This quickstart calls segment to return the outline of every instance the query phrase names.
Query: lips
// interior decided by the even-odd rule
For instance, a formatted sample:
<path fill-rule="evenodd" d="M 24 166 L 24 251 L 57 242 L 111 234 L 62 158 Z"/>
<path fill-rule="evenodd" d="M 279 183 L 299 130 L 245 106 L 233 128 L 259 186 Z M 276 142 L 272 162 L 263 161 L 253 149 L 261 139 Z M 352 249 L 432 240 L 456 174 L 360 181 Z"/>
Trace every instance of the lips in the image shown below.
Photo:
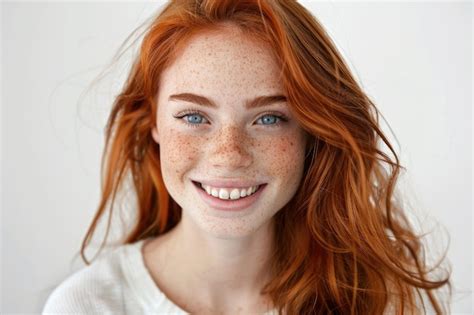
<path fill-rule="evenodd" d="M 207 192 L 203 185 L 205 186 L 204 184 L 193 180 L 194 181 L 192 181 L 195 186 Z M 259 184 L 261 185 L 255 185 L 257 186 L 256 190 L 252 193 L 251 194 L 250 196 L 256 193 L 264 184 Z M 244 197 L 239 197 L 239 199 L 241 199 L 249 197 L 249 195 L 248 195 Z M 235 188 L 233 187 L 222 187 L 225 188 Z M 243 189 L 241 188 L 237 188 L 238 190 Z M 248 186 L 249 190 L 251 186 Z M 220 200 L 224 200 L 226 199 L 222 199 Z M 231 199 L 230 196 L 229 199 Z M 255 187 L 254 185 L 253 187 Z"/>
<path fill-rule="evenodd" d="M 261 184 L 258 188 L 252 195 L 233 200 L 229 199 L 224 200 L 210 195 L 202 188 L 200 182 L 192 181 L 198 193 L 203 201 L 210 207 L 217 210 L 230 211 L 239 211 L 251 208 L 259 199 L 261 195 L 266 188 L 267 184 Z"/>

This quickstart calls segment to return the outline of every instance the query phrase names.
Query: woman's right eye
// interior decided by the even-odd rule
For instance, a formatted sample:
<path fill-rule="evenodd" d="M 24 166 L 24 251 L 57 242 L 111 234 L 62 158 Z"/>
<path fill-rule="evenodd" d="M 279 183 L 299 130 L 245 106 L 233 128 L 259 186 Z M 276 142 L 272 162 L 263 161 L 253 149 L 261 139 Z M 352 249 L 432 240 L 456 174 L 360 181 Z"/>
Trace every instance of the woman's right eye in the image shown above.
<path fill-rule="evenodd" d="M 184 123 L 192 127 L 198 127 L 203 123 L 209 122 L 208 121 L 201 113 L 197 112 L 187 112 L 189 113 L 185 113 L 182 115 L 174 116 L 175 118 L 183 120 Z"/>

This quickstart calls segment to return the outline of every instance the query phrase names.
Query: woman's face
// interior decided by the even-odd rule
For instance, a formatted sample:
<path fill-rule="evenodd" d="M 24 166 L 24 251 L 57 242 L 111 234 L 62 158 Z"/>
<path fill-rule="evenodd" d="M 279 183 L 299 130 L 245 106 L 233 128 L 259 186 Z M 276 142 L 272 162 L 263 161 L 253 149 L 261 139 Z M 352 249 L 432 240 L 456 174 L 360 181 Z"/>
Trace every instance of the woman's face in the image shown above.
<path fill-rule="evenodd" d="M 162 175 L 165 185 L 173 199 L 183 208 L 183 214 L 205 232 L 221 238 L 233 238 L 249 235 L 270 222 L 273 216 L 293 197 L 302 178 L 305 150 L 305 133 L 291 114 L 284 97 L 276 97 L 265 104 L 252 102 L 260 96 L 285 95 L 282 83 L 278 78 L 278 68 L 267 47 L 230 29 L 219 33 L 202 33 L 192 38 L 189 43 L 172 65 L 162 73 L 160 80 L 156 126 L 152 132 L 154 140 L 160 145 Z M 252 190 L 251 186 L 258 186 L 258 190 L 254 194 L 247 196 Z M 206 184 L 211 187 L 204 186 L 211 194 L 207 193 L 199 184 Z"/>

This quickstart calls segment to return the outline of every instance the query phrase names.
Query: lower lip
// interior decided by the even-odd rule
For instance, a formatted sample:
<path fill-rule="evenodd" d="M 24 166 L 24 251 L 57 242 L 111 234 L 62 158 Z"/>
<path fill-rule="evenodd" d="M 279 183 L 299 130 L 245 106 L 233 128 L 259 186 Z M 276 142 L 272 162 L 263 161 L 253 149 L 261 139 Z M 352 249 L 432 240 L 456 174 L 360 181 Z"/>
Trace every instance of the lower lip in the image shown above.
<path fill-rule="evenodd" d="M 235 200 L 229 199 L 226 200 L 220 199 L 209 194 L 201 188 L 197 186 L 199 183 L 193 184 L 204 202 L 211 207 L 218 210 L 227 211 L 239 211 L 244 210 L 256 203 L 265 188 L 268 184 L 262 184 L 255 193 L 249 196 Z"/>

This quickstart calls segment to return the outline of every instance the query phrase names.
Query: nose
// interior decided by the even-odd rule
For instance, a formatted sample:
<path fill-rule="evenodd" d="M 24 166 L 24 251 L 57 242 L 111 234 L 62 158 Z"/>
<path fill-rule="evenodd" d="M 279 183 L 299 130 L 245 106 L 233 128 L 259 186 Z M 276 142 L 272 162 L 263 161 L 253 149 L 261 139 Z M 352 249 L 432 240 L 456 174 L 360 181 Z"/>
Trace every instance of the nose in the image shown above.
<path fill-rule="evenodd" d="M 228 127 L 222 128 L 217 132 L 216 136 L 211 138 L 210 141 L 211 148 L 210 149 L 209 161 L 212 166 L 216 168 L 236 169 L 241 168 L 245 168 L 251 165 L 252 161 L 250 150 L 252 143 L 250 138 L 236 126 L 230 126 Z"/>

